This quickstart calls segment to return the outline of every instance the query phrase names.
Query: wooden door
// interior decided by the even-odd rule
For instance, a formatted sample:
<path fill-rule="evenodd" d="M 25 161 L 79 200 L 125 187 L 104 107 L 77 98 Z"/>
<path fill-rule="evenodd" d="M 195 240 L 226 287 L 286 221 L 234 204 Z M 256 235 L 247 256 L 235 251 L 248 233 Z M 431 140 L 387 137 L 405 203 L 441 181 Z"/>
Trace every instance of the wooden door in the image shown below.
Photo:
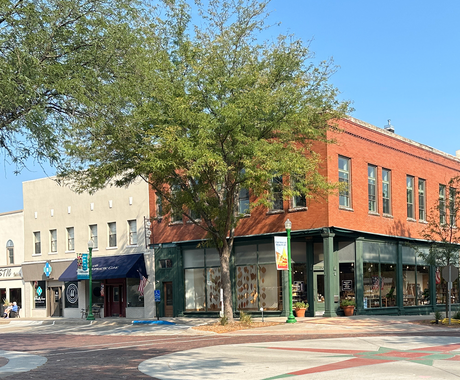
<path fill-rule="evenodd" d="M 62 306 L 61 302 L 62 294 L 62 289 L 59 287 L 52 287 L 48 289 L 49 314 L 52 317 L 57 317 L 62 316 Z"/>
<path fill-rule="evenodd" d="M 164 285 L 164 316 L 167 317 L 172 317 L 174 316 L 173 303 L 173 286 L 172 282 L 165 282 Z"/>

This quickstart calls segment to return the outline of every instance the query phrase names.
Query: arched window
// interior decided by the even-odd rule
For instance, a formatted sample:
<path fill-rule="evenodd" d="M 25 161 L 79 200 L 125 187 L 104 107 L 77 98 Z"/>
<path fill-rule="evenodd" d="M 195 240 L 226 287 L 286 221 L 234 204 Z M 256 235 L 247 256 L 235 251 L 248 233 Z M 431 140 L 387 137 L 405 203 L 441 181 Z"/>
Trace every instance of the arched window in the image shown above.
<path fill-rule="evenodd" d="M 7 253 L 7 263 L 10 264 L 14 264 L 14 244 L 12 240 L 8 240 L 6 245 Z"/>

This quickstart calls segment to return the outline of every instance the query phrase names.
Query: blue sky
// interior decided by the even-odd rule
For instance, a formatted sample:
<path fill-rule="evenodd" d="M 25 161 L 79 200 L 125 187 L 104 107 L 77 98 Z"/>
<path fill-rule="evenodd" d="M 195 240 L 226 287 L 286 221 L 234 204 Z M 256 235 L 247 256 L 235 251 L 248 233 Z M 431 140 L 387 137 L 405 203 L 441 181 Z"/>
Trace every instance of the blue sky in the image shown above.
<path fill-rule="evenodd" d="M 267 38 L 274 38 L 281 33 L 291 33 L 307 42 L 311 40 L 310 47 L 318 62 L 332 57 L 340 68 L 330 81 L 341 90 L 341 99 L 351 100 L 355 109 L 351 116 L 379 127 L 386 125 L 389 118 L 395 129 L 395 133 L 453 155 L 460 149 L 456 111 L 460 102 L 459 46 L 460 38 L 460 2 L 452 0 L 438 2 L 423 0 L 393 0 L 381 1 L 361 0 L 272 0 L 269 8 L 272 12 L 270 19 L 272 23 L 280 21 L 282 26 L 273 28 L 266 34 Z M 22 209 L 22 182 L 54 174 L 52 169 L 46 167 L 46 172 L 31 163 L 29 170 L 25 170 L 18 176 L 13 175 L 12 168 L 5 164 L 0 166 L 0 213 Z"/>

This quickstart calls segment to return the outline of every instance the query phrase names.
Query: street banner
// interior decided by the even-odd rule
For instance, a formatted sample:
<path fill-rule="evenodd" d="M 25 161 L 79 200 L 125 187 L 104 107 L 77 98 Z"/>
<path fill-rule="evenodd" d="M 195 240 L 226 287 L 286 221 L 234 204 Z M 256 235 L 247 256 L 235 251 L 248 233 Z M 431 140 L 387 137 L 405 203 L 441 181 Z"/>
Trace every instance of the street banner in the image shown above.
<path fill-rule="evenodd" d="M 274 239 L 275 244 L 276 264 L 277 270 L 288 270 L 288 263 L 287 248 L 288 250 L 287 241 L 287 237 L 279 236 L 275 236 Z"/>
<path fill-rule="evenodd" d="M 88 253 L 79 253 L 77 257 L 77 279 L 81 280 L 84 279 L 89 279 L 88 257 Z"/>

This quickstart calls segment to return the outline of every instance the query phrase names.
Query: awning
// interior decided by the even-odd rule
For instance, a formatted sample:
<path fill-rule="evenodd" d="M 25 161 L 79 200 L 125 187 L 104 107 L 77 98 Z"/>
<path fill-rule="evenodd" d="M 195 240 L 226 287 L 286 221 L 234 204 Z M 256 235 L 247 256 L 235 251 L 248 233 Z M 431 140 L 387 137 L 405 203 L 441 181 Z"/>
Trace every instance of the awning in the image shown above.
<path fill-rule="evenodd" d="M 100 280 L 122 278 L 139 278 L 141 274 L 147 278 L 144 258 L 144 254 L 131 254 L 128 255 L 96 257 L 92 256 L 92 280 Z M 75 259 L 58 279 L 61 281 L 77 281 L 77 260 Z"/>
<path fill-rule="evenodd" d="M 71 261 L 54 261 L 50 260 L 52 261 L 48 261 L 52 268 L 51 274 L 47 277 L 44 272 L 44 268 L 47 261 L 42 261 L 38 263 L 23 263 L 22 265 L 23 281 L 31 281 L 54 280 L 58 280 L 59 278 L 68 267 Z"/>

